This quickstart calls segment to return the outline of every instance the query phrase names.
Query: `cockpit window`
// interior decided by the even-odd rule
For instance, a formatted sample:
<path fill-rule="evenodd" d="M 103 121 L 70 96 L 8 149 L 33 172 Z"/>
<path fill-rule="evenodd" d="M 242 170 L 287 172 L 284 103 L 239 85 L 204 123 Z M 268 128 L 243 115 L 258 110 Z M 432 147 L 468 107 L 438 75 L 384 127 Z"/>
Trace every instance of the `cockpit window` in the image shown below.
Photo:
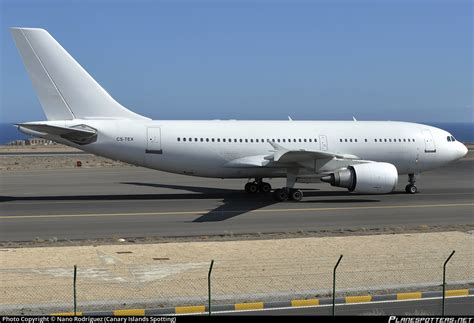
<path fill-rule="evenodd" d="M 451 142 L 451 136 L 447 136 L 447 141 L 450 142 Z"/>
<path fill-rule="evenodd" d="M 453 142 L 457 140 L 452 136 L 451 137 L 451 141 L 453 141 Z"/>

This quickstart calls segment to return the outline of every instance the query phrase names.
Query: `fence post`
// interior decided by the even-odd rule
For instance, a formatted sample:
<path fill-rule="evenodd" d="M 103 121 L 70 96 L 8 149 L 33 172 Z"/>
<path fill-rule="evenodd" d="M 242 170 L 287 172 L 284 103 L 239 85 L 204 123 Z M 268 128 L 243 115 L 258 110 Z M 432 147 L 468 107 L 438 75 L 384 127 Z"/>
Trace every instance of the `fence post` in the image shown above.
<path fill-rule="evenodd" d="M 335 313 L 335 299 L 336 281 L 336 270 L 343 256 L 344 255 L 340 255 L 340 256 L 334 268 L 333 273 L 333 283 L 332 304 L 333 304 L 332 309 L 332 314 L 334 317 Z"/>
<path fill-rule="evenodd" d="M 456 251 L 454 249 L 451 254 L 449 256 L 444 263 L 443 268 L 443 282 L 442 301 L 442 316 L 446 315 L 445 314 L 445 298 L 446 280 L 446 268 L 447 264 Z"/>
<path fill-rule="evenodd" d="M 209 315 L 211 315 L 211 274 L 213 266 L 214 260 L 211 260 L 211 262 L 208 274 L 208 299 Z"/>
<path fill-rule="evenodd" d="M 78 266 L 74 265 L 73 286 L 73 290 L 74 306 L 74 316 L 76 316 L 77 310 L 77 298 L 76 289 L 77 271 L 77 267 Z"/>

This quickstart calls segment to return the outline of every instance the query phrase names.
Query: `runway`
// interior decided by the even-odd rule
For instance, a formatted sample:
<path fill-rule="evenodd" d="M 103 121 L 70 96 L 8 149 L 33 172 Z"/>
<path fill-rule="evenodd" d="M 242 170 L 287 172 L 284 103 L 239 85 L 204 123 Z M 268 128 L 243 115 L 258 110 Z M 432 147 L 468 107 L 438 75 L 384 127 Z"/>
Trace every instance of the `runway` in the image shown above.
<path fill-rule="evenodd" d="M 268 233 L 322 232 L 326 231 L 345 232 L 436 227 L 441 228 L 459 225 L 473 225 L 474 203 L 474 159 L 467 158 L 454 164 L 422 175 L 417 183 L 421 193 L 409 195 L 404 192 L 406 177 L 400 177 L 397 192 L 386 195 L 363 195 L 351 194 L 343 189 L 333 188 L 326 183 L 298 186 L 304 189 L 305 199 L 301 202 L 276 203 L 269 195 L 250 196 L 242 191 L 245 180 L 227 180 L 198 178 L 165 173 L 136 167 L 87 168 L 28 171 L 12 171 L 2 173 L 0 195 L 0 241 L 31 241 L 37 238 L 66 240 L 87 239 L 222 235 Z M 276 188 L 283 186 L 283 180 L 272 180 L 271 185 Z"/>

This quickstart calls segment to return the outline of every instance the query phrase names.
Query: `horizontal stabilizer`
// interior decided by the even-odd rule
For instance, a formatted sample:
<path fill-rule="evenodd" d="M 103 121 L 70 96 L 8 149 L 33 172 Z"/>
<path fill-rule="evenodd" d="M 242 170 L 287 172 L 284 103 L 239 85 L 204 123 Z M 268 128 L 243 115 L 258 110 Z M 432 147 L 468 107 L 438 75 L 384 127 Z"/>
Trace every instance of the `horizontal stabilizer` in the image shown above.
<path fill-rule="evenodd" d="M 39 136 L 56 136 L 70 141 L 74 143 L 82 145 L 91 143 L 97 140 L 97 130 L 83 124 L 71 127 L 62 127 L 49 125 L 45 124 L 29 123 L 24 124 L 17 124 L 19 130 L 27 134 Z"/>

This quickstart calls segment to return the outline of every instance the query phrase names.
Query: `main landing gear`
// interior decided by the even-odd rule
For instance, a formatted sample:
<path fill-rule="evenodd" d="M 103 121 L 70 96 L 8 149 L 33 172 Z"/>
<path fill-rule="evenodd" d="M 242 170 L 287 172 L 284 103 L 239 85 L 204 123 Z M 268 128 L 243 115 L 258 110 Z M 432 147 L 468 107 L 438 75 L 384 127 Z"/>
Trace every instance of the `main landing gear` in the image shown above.
<path fill-rule="evenodd" d="M 303 192 L 298 189 L 294 189 L 294 188 L 299 170 L 298 168 L 288 168 L 287 170 L 286 187 L 281 188 L 274 191 L 274 197 L 277 201 L 282 202 L 290 200 L 297 202 L 302 200 L 303 196 Z"/>
<path fill-rule="evenodd" d="M 405 189 L 406 193 L 413 194 L 417 193 L 418 191 L 417 187 L 415 185 L 416 180 L 415 175 L 416 174 L 410 174 L 408 175 L 409 179 L 409 184 L 406 185 Z"/>
<path fill-rule="evenodd" d="M 264 193 L 268 193 L 270 192 L 272 188 L 270 184 L 262 181 L 262 179 L 257 179 L 253 182 L 250 182 L 246 183 L 245 187 L 245 191 L 250 194 L 254 194 L 259 192 Z"/>
<path fill-rule="evenodd" d="M 303 197 L 303 192 L 300 190 L 287 187 L 282 188 L 274 190 L 274 197 L 277 201 L 281 201 L 281 202 L 290 200 L 295 201 L 301 201 Z M 245 187 L 245 191 L 250 194 L 265 193 L 270 193 L 272 189 L 270 184 L 262 181 L 262 179 L 258 178 L 254 180 L 256 181 L 246 183 Z"/>
<path fill-rule="evenodd" d="M 292 200 L 297 202 L 302 200 L 303 196 L 303 192 L 301 190 L 285 187 L 286 188 L 276 189 L 274 192 L 274 196 L 277 201 L 284 202 L 282 201 Z"/>

